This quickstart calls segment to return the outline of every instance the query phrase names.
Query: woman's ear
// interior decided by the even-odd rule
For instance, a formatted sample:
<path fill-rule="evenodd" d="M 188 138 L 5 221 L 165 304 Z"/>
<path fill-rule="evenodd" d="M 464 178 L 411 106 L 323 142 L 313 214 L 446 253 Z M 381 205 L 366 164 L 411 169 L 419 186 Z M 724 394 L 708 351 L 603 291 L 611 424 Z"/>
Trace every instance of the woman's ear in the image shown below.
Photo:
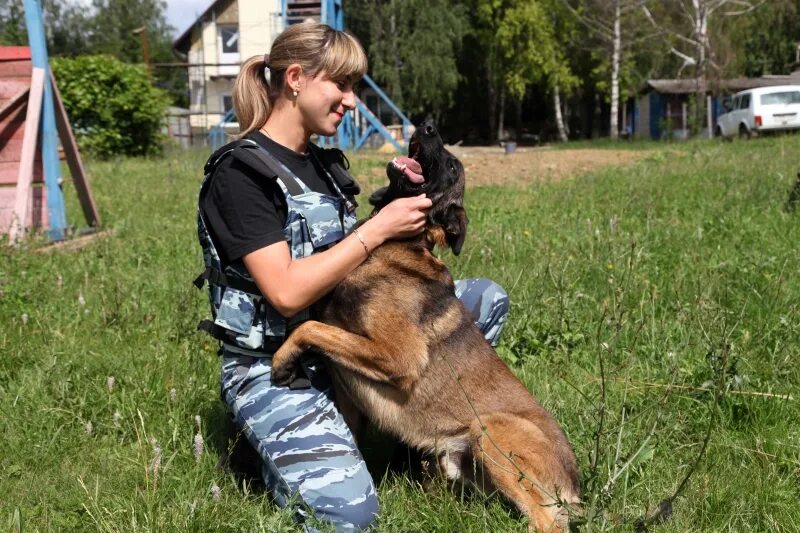
<path fill-rule="evenodd" d="M 285 71 L 284 78 L 285 89 L 290 93 L 294 91 L 300 92 L 304 87 L 305 81 L 302 66 L 296 63 L 292 63 Z"/>

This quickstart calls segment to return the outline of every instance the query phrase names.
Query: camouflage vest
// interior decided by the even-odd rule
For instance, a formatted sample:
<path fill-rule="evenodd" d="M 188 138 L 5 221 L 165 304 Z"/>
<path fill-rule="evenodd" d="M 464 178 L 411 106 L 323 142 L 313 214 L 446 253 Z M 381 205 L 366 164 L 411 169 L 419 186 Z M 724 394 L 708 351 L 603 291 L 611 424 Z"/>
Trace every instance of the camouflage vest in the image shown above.
<path fill-rule="evenodd" d="M 356 223 L 354 195 L 359 192 L 357 184 L 347 172 L 346 159 L 339 150 L 326 150 L 310 145 L 311 154 L 325 171 L 337 197 L 312 191 L 282 163 L 252 140 L 242 139 L 222 147 L 209 158 L 204 170 L 205 176 L 198 196 L 202 199 L 220 162 L 226 157 L 233 157 L 268 179 L 274 179 L 285 195 L 288 210 L 284 233 L 293 261 L 326 249 L 343 239 Z M 198 236 L 203 252 L 205 270 L 195 281 L 195 286 L 202 287 L 204 281 L 208 281 L 212 320 L 202 320 L 197 328 L 208 332 L 225 344 L 227 350 L 272 353 L 281 344 L 293 327 L 310 318 L 308 308 L 288 319 L 275 310 L 262 295 L 241 261 L 223 265 L 209 232 L 198 201 Z"/>

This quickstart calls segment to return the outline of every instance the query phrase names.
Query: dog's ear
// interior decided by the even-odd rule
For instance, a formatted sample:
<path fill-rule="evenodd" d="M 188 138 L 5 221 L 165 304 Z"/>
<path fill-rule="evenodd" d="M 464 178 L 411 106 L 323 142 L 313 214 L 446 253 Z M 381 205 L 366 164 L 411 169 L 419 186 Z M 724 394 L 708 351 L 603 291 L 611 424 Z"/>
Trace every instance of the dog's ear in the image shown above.
<path fill-rule="evenodd" d="M 465 209 L 461 206 L 452 205 L 448 207 L 445 217 L 445 224 L 444 224 L 447 243 L 455 255 L 459 255 L 465 239 L 467 230 L 468 220 Z"/>

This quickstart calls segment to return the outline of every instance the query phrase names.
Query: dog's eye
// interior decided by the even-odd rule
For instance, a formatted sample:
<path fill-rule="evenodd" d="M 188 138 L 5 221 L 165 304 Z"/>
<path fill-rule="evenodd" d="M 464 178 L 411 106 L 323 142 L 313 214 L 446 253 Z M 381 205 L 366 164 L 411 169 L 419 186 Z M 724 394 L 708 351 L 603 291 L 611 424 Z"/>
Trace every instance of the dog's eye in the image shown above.
<path fill-rule="evenodd" d="M 457 173 L 457 170 L 455 165 L 453 161 L 452 160 L 448 162 L 448 170 L 454 175 L 458 174 Z"/>

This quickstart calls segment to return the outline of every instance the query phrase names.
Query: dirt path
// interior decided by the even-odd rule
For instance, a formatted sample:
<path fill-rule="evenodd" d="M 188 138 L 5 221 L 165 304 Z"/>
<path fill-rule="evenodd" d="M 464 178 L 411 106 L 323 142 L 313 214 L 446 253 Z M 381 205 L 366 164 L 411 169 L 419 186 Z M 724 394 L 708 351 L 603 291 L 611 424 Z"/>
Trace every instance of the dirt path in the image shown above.
<path fill-rule="evenodd" d="M 539 148 L 519 148 L 512 154 L 506 155 L 501 147 L 471 147 L 449 146 L 448 149 L 461 160 L 465 167 L 468 185 L 474 186 L 487 185 L 522 185 L 535 181 L 547 181 L 563 179 L 591 170 L 609 166 L 625 166 L 648 156 L 650 152 L 643 150 L 582 149 L 569 149 L 557 150 L 545 147 Z"/>

